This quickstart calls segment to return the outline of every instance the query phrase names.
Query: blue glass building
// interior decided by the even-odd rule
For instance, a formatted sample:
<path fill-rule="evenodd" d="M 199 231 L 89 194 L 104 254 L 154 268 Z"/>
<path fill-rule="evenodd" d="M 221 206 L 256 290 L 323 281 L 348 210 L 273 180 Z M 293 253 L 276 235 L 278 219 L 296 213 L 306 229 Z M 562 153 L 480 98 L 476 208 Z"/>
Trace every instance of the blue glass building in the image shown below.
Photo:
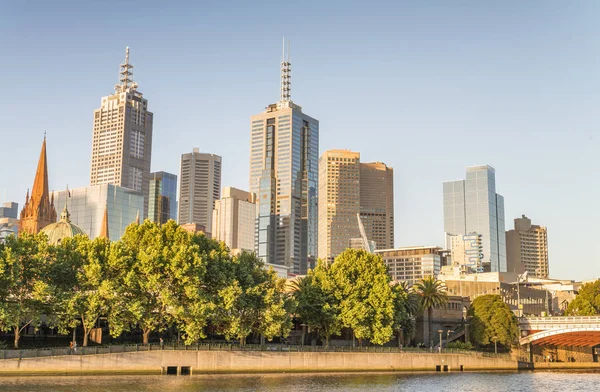
<path fill-rule="evenodd" d="M 178 206 L 177 199 L 177 175 L 161 171 L 159 172 L 151 173 L 151 178 L 149 186 L 148 209 L 148 219 L 159 224 L 164 224 L 170 219 L 177 220 L 177 210 Z"/>
<path fill-rule="evenodd" d="M 444 203 L 444 229 L 447 236 L 454 235 L 479 234 L 481 238 L 482 266 L 484 272 L 507 272 L 505 228 L 504 197 L 496 193 L 495 172 L 493 167 L 485 165 L 468 167 L 466 173 L 466 180 L 451 181 L 443 183 Z"/>

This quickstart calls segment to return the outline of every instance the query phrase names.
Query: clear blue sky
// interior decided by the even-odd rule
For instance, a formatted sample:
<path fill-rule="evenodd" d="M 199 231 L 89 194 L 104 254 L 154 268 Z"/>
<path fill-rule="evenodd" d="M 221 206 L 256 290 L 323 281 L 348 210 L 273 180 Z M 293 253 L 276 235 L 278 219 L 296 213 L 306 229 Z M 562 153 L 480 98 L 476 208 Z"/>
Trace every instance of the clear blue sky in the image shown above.
<path fill-rule="evenodd" d="M 31 187 L 44 130 L 48 131 L 48 154 L 51 189 L 86 186 L 89 180 L 93 110 L 99 106 L 101 97 L 112 93 L 126 46 L 130 46 L 135 78 L 155 115 L 152 169 L 178 173 L 180 154 L 196 148 L 223 156 L 223 185 L 248 188 L 249 117 L 278 99 L 281 36 L 292 40 L 292 98 L 310 115 L 320 120 L 320 151 L 341 147 L 359 151 L 363 161 L 382 161 L 394 167 L 396 246 L 443 244 L 442 181 L 463 178 L 466 165 L 488 164 L 496 168 L 497 191 L 505 196 L 507 228 L 523 213 L 539 224 L 548 226 L 551 276 L 586 280 L 600 276 L 599 139 L 600 1 L 557 1 L 321 1 L 279 2 L 269 1 L 131 2 L 106 0 L 101 2 L 22 1 L 0 2 L 0 157 L 0 199 L 24 203 L 26 189 Z"/>

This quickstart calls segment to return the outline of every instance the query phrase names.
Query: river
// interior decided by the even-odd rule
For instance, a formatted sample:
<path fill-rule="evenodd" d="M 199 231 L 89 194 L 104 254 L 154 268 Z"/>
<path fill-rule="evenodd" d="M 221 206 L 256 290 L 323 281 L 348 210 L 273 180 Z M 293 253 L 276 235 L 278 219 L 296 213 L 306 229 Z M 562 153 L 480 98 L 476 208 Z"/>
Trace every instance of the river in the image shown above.
<path fill-rule="evenodd" d="M 308 374 L 229 375 L 165 376 L 139 376 L 135 375 L 113 376 L 10 376 L 0 377 L 0 391 L 55 392 L 99 392 L 174 391 L 188 392 L 195 391 L 218 391 L 249 392 L 260 391 L 309 392 L 342 391 L 346 392 L 365 391 L 373 392 L 402 391 L 458 391 L 462 392 L 477 391 L 538 391 L 542 392 L 557 391 L 598 391 L 600 387 L 600 372 L 546 371 L 534 372 L 470 373 L 412 373 Z"/>

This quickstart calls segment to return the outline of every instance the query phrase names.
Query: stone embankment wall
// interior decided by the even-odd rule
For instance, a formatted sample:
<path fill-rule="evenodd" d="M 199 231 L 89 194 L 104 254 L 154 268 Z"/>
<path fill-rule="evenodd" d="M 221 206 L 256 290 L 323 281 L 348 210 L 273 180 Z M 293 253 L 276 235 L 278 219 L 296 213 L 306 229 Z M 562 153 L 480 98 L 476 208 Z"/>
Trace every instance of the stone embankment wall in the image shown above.
<path fill-rule="evenodd" d="M 389 353 L 288 352 L 194 351 L 166 351 L 137 352 L 91 355 L 71 355 L 51 357 L 0 360 L 0 374 L 45 374 L 96 373 L 152 373 L 159 374 L 173 368 L 189 368 L 192 374 L 229 373 L 307 372 L 346 372 L 381 371 L 439 371 L 517 370 L 518 362 L 507 358 L 495 358 L 476 355 L 452 354 Z"/>

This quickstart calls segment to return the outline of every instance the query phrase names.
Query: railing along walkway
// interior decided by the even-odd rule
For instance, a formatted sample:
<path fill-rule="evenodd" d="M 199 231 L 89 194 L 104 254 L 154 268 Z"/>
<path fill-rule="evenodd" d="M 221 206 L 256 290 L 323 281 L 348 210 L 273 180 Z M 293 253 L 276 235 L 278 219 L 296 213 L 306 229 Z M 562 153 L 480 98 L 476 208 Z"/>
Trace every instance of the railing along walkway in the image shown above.
<path fill-rule="evenodd" d="M 286 345 L 276 344 L 268 345 L 253 345 L 249 344 L 242 346 L 235 344 L 202 344 L 188 345 L 166 344 L 162 345 L 154 343 L 150 344 L 136 344 L 78 347 L 74 350 L 67 348 L 12 349 L 8 350 L 0 350 L 0 360 L 75 355 L 93 355 L 117 353 L 157 351 L 164 350 L 197 351 L 264 351 L 287 352 L 341 352 L 374 353 L 421 354 L 439 354 L 438 350 L 419 348 L 379 347 L 375 346 L 363 347 L 334 346 Z M 460 354 L 484 357 L 510 358 L 510 354 L 502 353 L 496 354 L 494 353 L 443 348 L 441 354 Z"/>

